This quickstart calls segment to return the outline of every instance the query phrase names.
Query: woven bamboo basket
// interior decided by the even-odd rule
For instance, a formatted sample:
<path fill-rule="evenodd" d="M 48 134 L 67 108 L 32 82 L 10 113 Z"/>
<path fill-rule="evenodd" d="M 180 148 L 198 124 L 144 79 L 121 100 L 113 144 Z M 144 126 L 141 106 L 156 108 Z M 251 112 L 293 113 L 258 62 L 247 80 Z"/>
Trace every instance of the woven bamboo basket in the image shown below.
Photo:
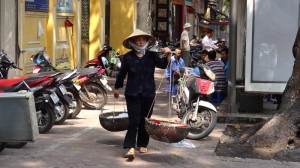
<path fill-rule="evenodd" d="M 101 113 L 99 116 L 99 121 L 102 127 L 107 130 L 113 132 L 122 131 L 127 130 L 128 124 L 129 124 L 128 113 L 123 111 L 121 112 L 111 112 Z"/>
<path fill-rule="evenodd" d="M 169 143 L 176 143 L 186 138 L 189 132 L 189 127 L 185 124 L 158 120 L 145 118 L 145 128 L 150 137 L 158 141 Z"/>

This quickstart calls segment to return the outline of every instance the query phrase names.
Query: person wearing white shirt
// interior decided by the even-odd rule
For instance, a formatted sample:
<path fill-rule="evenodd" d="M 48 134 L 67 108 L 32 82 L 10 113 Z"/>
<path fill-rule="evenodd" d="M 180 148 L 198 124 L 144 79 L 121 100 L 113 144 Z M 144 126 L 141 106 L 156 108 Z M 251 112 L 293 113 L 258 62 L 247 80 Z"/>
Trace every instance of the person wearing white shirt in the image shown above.
<path fill-rule="evenodd" d="M 207 34 L 203 39 L 202 42 L 202 50 L 205 50 L 210 51 L 218 49 L 218 46 L 215 45 L 212 39 L 213 34 L 213 30 L 212 29 L 208 29 Z"/>
<path fill-rule="evenodd" d="M 180 48 L 182 51 L 183 55 L 183 59 L 185 63 L 186 66 L 189 66 L 190 64 L 190 47 L 189 36 L 188 32 L 189 32 L 192 25 L 189 23 L 185 23 L 184 28 L 184 30 L 181 35 L 180 44 Z"/>

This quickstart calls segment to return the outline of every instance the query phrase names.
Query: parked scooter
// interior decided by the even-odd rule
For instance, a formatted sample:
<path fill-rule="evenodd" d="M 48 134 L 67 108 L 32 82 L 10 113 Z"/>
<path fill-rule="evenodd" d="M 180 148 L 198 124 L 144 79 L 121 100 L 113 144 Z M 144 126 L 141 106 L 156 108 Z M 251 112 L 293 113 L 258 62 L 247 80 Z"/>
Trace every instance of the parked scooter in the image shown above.
<path fill-rule="evenodd" d="M 88 61 L 84 67 L 87 68 L 91 68 L 102 67 L 104 70 L 105 68 L 105 74 L 110 77 L 116 77 L 121 67 L 120 55 L 118 51 L 117 53 L 109 44 L 105 44 L 104 46 L 103 44 L 102 50 L 97 53 L 96 58 L 93 59 Z"/>
<path fill-rule="evenodd" d="M 49 78 L 53 79 L 47 86 L 47 88 L 49 88 L 53 90 L 57 95 L 59 98 L 59 103 L 61 107 L 61 111 L 60 111 L 56 114 L 56 118 L 55 123 L 56 124 L 58 125 L 63 123 L 69 116 L 70 108 L 73 108 L 74 104 L 73 105 L 73 100 L 69 94 L 67 94 L 67 90 L 65 84 L 67 84 L 68 81 L 64 80 L 64 78 L 66 75 L 67 74 L 60 73 L 56 73 L 54 74 L 43 74 L 35 75 L 37 74 L 30 75 L 29 79 L 26 80 L 30 87 L 31 86 L 39 85 L 39 83 L 35 82 L 35 81 L 45 77 L 45 76 L 49 76 Z"/>
<path fill-rule="evenodd" d="M 44 83 L 40 85 L 35 87 L 31 87 L 27 84 L 25 80 L 28 79 L 28 76 L 23 76 L 25 77 L 10 79 L 0 79 L 0 83 L 1 91 L 4 92 L 16 92 L 21 90 L 25 90 L 33 92 L 37 114 L 39 130 L 40 133 L 45 133 L 50 130 L 53 126 L 55 121 L 56 115 L 61 109 L 59 103 L 59 99 L 54 91 L 50 89 L 44 89 L 44 88 L 49 82 L 49 78 L 45 77 L 39 81 L 44 81 Z M 34 90 L 33 89 L 33 88 L 38 88 Z"/>
<path fill-rule="evenodd" d="M 106 90 L 110 91 L 112 90 L 103 74 L 106 71 L 100 67 L 95 69 L 85 68 L 78 71 L 79 75 L 78 78 L 82 80 L 83 78 L 85 82 L 79 82 L 80 86 L 79 91 L 77 95 L 79 95 L 80 99 L 83 103 L 88 109 L 102 109 L 103 107 L 107 102 L 107 94 Z M 53 67 L 49 61 L 49 56 L 45 53 L 45 49 L 30 57 L 32 61 L 37 64 L 33 69 L 33 73 L 48 72 L 57 72 L 58 70 Z M 76 92 L 76 90 L 72 89 L 74 90 L 69 90 L 69 92 Z M 76 88 L 78 89 L 78 85 Z"/>
<path fill-rule="evenodd" d="M 61 73 L 58 73 L 54 74 L 47 74 L 36 76 L 38 75 L 27 75 L 28 77 L 29 78 L 25 79 L 26 83 L 30 86 L 28 87 L 33 87 L 41 85 L 47 80 L 48 84 L 43 86 L 45 86 L 45 87 L 53 90 L 58 96 L 60 101 L 58 102 L 61 108 L 61 109 L 56 115 L 56 119 L 55 124 L 61 124 L 68 118 L 69 114 L 69 108 L 72 104 L 72 100 L 67 94 L 66 89 L 64 85 L 64 81 L 58 76 L 61 76 Z M 1 68 L 1 73 L 3 78 L 7 78 L 7 75 L 9 71 L 9 69 L 13 68 L 14 69 L 19 69 L 21 68 L 17 67 L 15 63 L 4 53 L 3 55 L 2 53 L 0 64 Z"/>
<path fill-rule="evenodd" d="M 188 72 L 192 69 L 190 68 L 185 68 L 185 72 L 183 76 L 179 80 L 179 84 L 176 95 L 172 96 L 171 106 L 173 110 L 177 112 L 178 117 L 181 119 L 182 123 L 189 125 L 191 128 L 189 133 L 187 137 L 191 139 L 200 139 L 204 138 L 210 134 L 214 128 L 216 124 L 217 120 L 217 112 L 216 108 L 212 104 L 207 101 L 207 97 L 214 92 L 214 83 L 208 80 L 202 79 L 198 76 L 194 75 L 190 75 Z"/>
<path fill-rule="evenodd" d="M 33 92 L 36 108 L 38 121 L 39 131 L 41 133 L 45 133 L 49 131 L 53 126 L 57 115 L 61 110 L 60 101 L 57 95 L 51 88 L 47 88 L 54 79 L 48 76 L 45 76 L 36 80 L 31 78 L 30 80 L 28 76 L 26 76 L 19 78 L 11 79 L 7 79 L 8 72 L 11 67 L 22 70 L 22 69 L 17 66 L 7 55 L 3 50 L 0 54 L 0 75 L 3 79 L 0 79 L 0 87 L 3 92 L 16 92 L 21 90 L 25 90 Z M 35 90 L 31 89 L 35 87 Z"/>
<path fill-rule="evenodd" d="M 98 68 L 85 68 L 79 71 L 81 75 L 75 80 L 75 83 L 79 84 L 82 88 L 81 87 L 81 92 L 80 97 L 83 102 L 83 105 L 89 109 L 98 109 L 96 110 L 102 109 L 107 102 L 108 98 L 107 93 L 102 84 L 104 84 L 108 87 L 107 82 L 103 74 L 105 70 L 100 67 Z"/>

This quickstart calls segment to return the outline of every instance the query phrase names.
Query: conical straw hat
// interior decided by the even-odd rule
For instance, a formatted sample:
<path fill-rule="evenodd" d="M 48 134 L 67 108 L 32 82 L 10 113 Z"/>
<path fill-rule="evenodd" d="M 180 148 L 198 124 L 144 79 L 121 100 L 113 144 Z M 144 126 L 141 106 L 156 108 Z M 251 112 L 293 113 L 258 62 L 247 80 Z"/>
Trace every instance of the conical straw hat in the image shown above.
<path fill-rule="evenodd" d="M 155 37 L 139 29 L 136 29 L 134 32 L 123 41 L 123 46 L 126 48 L 131 49 L 130 44 L 129 46 L 129 41 L 133 38 L 139 36 L 145 36 L 149 37 L 150 41 L 151 39 L 150 43 L 156 42 L 155 41 Z"/>

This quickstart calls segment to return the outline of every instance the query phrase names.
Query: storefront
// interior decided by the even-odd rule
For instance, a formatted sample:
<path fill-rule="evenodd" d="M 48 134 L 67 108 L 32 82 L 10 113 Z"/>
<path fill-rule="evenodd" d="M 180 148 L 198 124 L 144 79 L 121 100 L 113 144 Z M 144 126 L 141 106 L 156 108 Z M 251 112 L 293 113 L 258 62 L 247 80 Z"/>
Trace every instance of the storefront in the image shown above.
<path fill-rule="evenodd" d="M 153 34 L 164 42 L 176 42 L 180 40 L 181 33 L 183 30 L 183 26 L 187 21 L 193 26 L 189 32 L 190 39 L 194 34 L 199 35 L 199 28 L 198 24 L 197 13 L 201 12 L 204 13 L 204 6 L 205 0 L 153 0 L 152 14 L 153 26 Z"/>

